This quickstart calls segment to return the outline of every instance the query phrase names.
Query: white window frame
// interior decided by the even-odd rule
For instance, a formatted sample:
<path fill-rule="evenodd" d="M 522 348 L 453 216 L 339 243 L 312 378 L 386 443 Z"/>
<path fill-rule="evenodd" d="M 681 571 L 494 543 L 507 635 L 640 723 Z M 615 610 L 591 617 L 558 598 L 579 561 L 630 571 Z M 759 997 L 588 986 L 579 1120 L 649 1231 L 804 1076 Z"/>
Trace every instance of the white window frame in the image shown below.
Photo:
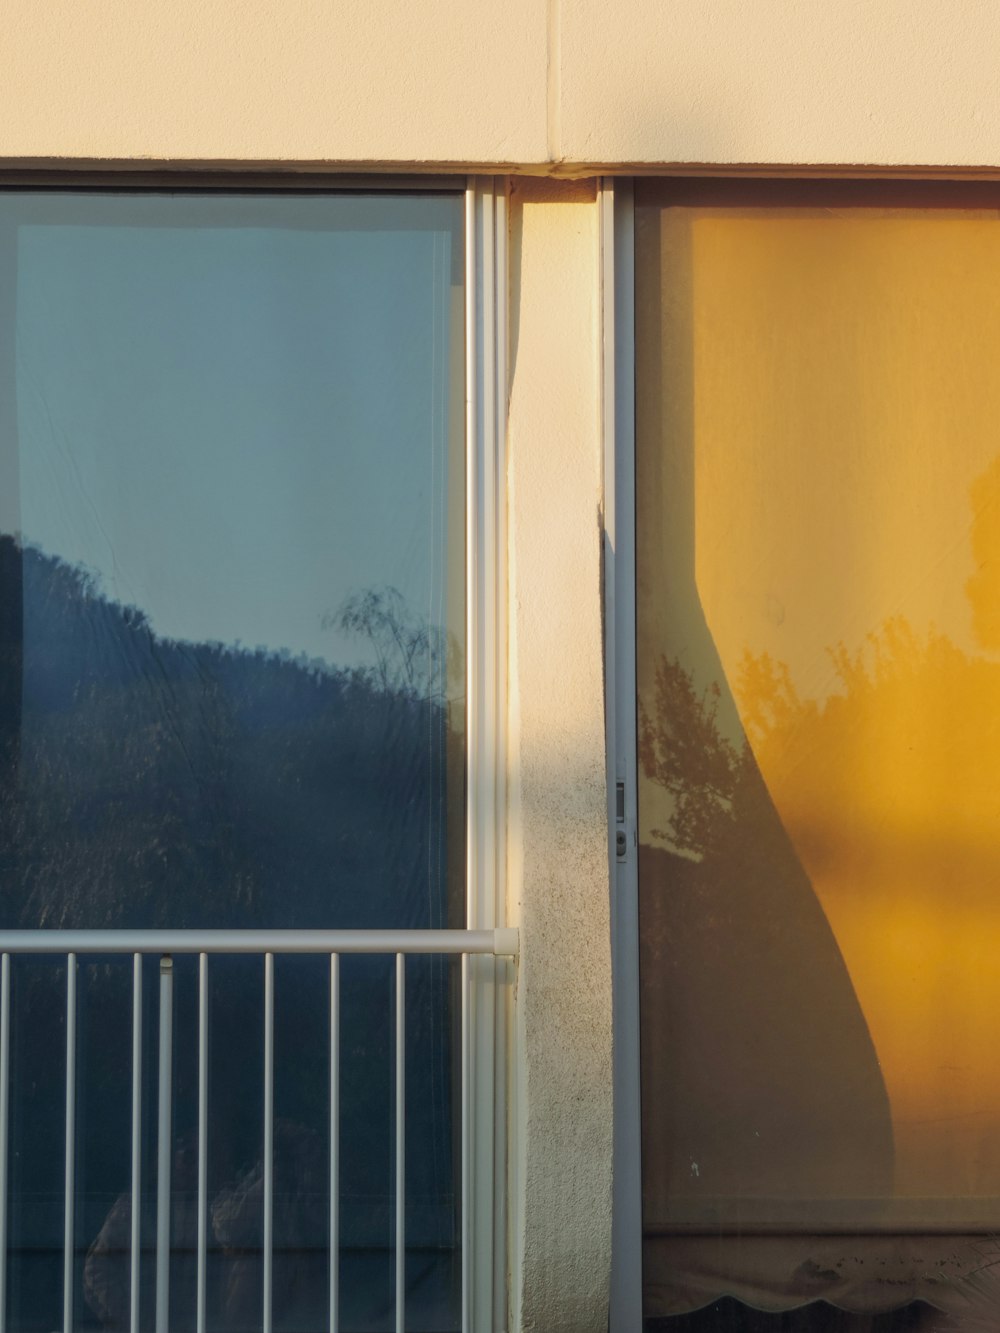
<path fill-rule="evenodd" d="M 466 298 L 467 634 L 467 926 L 474 930 L 505 926 L 506 768 L 506 518 L 508 183 L 504 177 L 469 177 L 466 190 Z M 469 959 L 471 984 L 471 1179 L 463 1207 L 467 1305 L 462 1325 L 473 1333 L 504 1333 L 508 1326 L 508 1154 L 509 1046 L 515 961 L 483 956 Z"/>
<path fill-rule="evenodd" d="M 642 1239 L 636 786 L 637 778 L 635 604 L 635 298 L 633 189 L 631 180 L 604 179 L 600 193 L 603 366 L 605 645 L 609 852 L 611 896 L 614 1126 L 613 1139 L 612 1259 L 609 1333 L 642 1333 Z"/>
<path fill-rule="evenodd" d="M 38 188 L 257 190 L 378 193 L 395 191 L 464 193 L 465 235 L 464 273 L 466 522 L 466 926 L 470 931 L 498 930 L 497 942 L 516 955 L 516 932 L 504 930 L 506 874 L 506 506 L 508 183 L 506 177 L 344 177 L 290 172 L 285 174 L 167 172 L 145 169 L 137 171 L 80 171 L 61 173 L 0 173 L 0 184 L 29 191 Z M 462 1333 L 505 1333 L 508 1326 L 508 1102 L 511 1095 L 511 1043 L 515 956 L 469 955 L 468 1086 L 462 1088 L 463 1105 L 472 1112 L 463 1125 L 462 1160 L 471 1163 L 462 1180 Z M 3 1325 L 3 1268 L 0 1264 L 0 1329 Z M 5 1209 L 0 1205 L 0 1244 L 5 1230 Z M 6 1091 L 0 1118 L 5 1123 Z"/>

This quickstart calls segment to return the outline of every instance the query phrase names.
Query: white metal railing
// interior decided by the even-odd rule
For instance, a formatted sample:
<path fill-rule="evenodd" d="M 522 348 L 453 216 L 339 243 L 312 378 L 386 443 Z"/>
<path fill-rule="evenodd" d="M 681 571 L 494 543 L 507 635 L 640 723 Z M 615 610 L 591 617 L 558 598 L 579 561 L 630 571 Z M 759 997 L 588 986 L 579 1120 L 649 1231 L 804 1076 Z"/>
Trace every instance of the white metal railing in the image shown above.
<path fill-rule="evenodd" d="M 257 955 L 263 958 L 264 986 L 262 1333 L 273 1333 L 274 1114 L 274 955 L 329 956 L 330 1035 L 329 1134 L 329 1331 L 338 1333 L 339 1174 L 340 956 L 356 954 L 395 956 L 395 1236 L 395 1333 L 404 1333 L 405 1269 L 405 961 L 408 954 L 461 956 L 461 1061 L 462 1331 L 470 1333 L 471 1286 L 471 999 L 469 957 L 476 955 L 517 958 L 518 931 L 509 928 L 485 930 L 40 930 L 0 931 L 0 1333 L 6 1333 L 11 1023 L 11 957 L 22 955 L 64 955 L 67 959 L 63 1263 L 63 1333 L 74 1329 L 76 1051 L 77 1041 L 77 963 L 80 956 L 133 955 L 132 1038 L 130 1289 L 130 1333 L 139 1333 L 143 959 L 159 958 L 159 1003 L 155 1284 L 155 1333 L 169 1333 L 170 1223 L 172 1075 L 173 954 L 198 955 L 197 1333 L 205 1333 L 207 1273 L 208 1004 L 209 957 L 213 955 Z"/>

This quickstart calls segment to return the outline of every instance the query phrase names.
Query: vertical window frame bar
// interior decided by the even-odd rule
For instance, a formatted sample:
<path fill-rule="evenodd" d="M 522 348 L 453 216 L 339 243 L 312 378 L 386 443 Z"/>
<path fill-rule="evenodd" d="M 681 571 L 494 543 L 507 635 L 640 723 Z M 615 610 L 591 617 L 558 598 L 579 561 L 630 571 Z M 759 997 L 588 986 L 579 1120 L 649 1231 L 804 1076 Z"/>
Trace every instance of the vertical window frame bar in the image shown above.
<path fill-rule="evenodd" d="M 465 316 L 466 320 L 466 590 L 467 786 L 466 863 L 467 927 L 487 929 L 506 924 L 504 908 L 505 751 L 506 653 L 505 477 L 506 473 L 507 349 L 507 183 L 503 177 L 469 177 L 466 192 Z M 468 1006 L 471 1119 L 463 1166 L 469 1182 L 468 1214 L 462 1217 L 463 1245 L 468 1247 L 469 1333 L 484 1333 L 506 1326 L 507 1295 L 506 1238 L 506 1080 L 497 1079 L 497 1059 L 506 1051 L 505 1017 L 512 987 L 508 984 L 498 1002 L 499 986 L 513 977 L 513 964 L 498 964 L 492 957 L 476 956 L 468 958 Z"/>
<path fill-rule="evenodd" d="M 614 1117 L 613 1140 L 612 1260 L 609 1333 L 633 1333 L 642 1326 L 642 1253 L 637 841 L 636 812 L 637 765 L 635 623 L 635 347 L 634 200 L 631 180 L 604 178 L 600 191 L 602 361 L 602 429 L 604 440 L 604 492 L 605 646 L 609 859 L 611 893 Z M 624 795 L 624 820 L 617 820 L 619 785 Z M 618 833 L 625 834 L 624 850 L 617 845 Z"/>

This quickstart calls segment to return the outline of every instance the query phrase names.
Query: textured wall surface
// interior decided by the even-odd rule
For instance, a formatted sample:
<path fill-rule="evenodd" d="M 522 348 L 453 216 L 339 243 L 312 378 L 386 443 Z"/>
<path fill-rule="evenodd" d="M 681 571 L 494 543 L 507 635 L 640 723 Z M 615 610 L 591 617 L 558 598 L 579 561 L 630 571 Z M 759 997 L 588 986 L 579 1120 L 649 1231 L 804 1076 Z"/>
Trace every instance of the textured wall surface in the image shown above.
<path fill-rule="evenodd" d="M 864 3 L 830 3 L 826 0 L 622 0 L 556 0 L 561 5 L 558 154 L 570 161 L 751 163 L 984 164 L 1000 162 L 1000 83 L 996 76 L 996 53 L 1000 39 L 1000 10 L 992 0 L 964 0 L 958 4 L 869 0 Z"/>
<path fill-rule="evenodd" d="M 513 1326 L 542 1333 L 601 1333 L 606 1329 L 610 1241 L 611 1139 L 611 1042 L 610 953 L 600 586 L 601 447 L 599 430 L 598 247 L 597 212 L 591 185 L 521 181 L 512 196 L 510 467 L 510 917 L 523 931 L 517 1002 L 518 1065 L 515 1109 Z"/>
<path fill-rule="evenodd" d="M 176 0 L 7 0 L 0 45 L 0 159 L 158 159 L 350 165 L 517 164 L 539 171 L 570 171 L 582 164 L 703 163 L 1000 165 L 1000 84 L 995 71 L 1000 12 L 993 0 L 832 3 L 822 0 L 509 0 Z"/>
<path fill-rule="evenodd" d="M 540 0 L 508 0 L 500 6 L 475 0 L 230 0 L 11 0 L 4 5 L 0 46 L 0 156 L 275 161 L 386 162 L 535 160 L 545 156 L 546 10 Z"/>

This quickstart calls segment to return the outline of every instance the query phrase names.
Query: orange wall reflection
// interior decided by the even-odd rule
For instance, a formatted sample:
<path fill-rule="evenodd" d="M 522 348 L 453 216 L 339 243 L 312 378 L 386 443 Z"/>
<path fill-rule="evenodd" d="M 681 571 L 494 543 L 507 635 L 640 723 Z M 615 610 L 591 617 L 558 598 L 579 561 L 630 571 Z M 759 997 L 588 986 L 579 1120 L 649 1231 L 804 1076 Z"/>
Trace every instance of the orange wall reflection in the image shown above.
<path fill-rule="evenodd" d="M 839 947 L 875 1049 L 891 1110 L 896 1198 L 1000 1196 L 1000 565 L 1000 221 L 985 211 L 791 210 L 640 209 L 638 264 L 650 280 L 639 296 L 639 693 L 647 728 L 640 808 L 642 844 L 697 863 L 706 851 L 680 845 L 678 811 L 701 778 L 666 780 L 655 756 L 658 668 L 674 664 L 695 700 L 713 698 L 712 726 L 737 755 L 745 745 Z M 730 893 L 750 892 L 754 841 L 749 835 Z M 657 404 L 642 403 L 642 383 L 654 386 Z M 644 328 L 656 334 L 654 350 L 641 347 Z M 644 1054 L 656 1063 L 647 1021 Z"/>

